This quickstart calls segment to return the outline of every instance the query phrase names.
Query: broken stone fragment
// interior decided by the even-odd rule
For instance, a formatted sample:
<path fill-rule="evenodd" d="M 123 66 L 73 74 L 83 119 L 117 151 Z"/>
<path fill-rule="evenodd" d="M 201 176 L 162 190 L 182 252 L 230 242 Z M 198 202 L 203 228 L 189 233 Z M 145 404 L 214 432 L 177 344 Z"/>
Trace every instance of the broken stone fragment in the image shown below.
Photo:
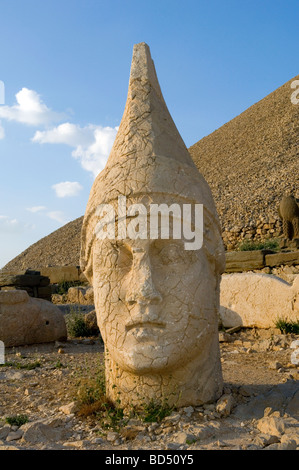
<path fill-rule="evenodd" d="M 285 281 L 276 276 L 272 275 L 253 273 L 235 273 L 222 275 L 220 289 L 220 315 L 221 321 L 224 327 L 233 327 L 240 324 L 245 327 L 273 328 L 277 319 L 284 319 L 287 321 L 297 321 L 299 313 L 299 305 L 298 301 L 299 293 L 299 275 L 296 276 L 293 284 L 289 284 Z"/>
<path fill-rule="evenodd" d="M 216 412 L 220 414 L 222 416 L 229 416 L 231 412 L 232 408 L 234 404 L 234 399 L 232 395 L 223 395 L 218 401 L 216 407 Z"/>
<path fill-rule="evenodd" d="M 58 308 L 50 302 L 42 299 L 31 298 L 26 291 L 20 290 L 11 290 L 9 291 L 0 291 L 0 340 L 4 342 L 5 347 L 10 347 L 38 343 L 42 343 L 53 342 L 57 340 L 64 341 L 67 337 L 67 333 L 65 321 L 63 316 Z"/>
<path fill-rule="evenodd" d="M 264 417 L 257 421 L 257 427 L 262 433 L 277 436 L 281 436 L 285 431 L 285 427 L 283 419 L 274 416 L 270 416 L 268 417 Z"/>

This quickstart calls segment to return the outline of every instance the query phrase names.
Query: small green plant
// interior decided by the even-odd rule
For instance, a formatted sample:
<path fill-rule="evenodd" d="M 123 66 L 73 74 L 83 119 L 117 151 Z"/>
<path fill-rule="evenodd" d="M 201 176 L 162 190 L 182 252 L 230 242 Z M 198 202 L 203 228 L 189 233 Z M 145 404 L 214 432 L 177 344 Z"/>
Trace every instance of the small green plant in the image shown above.
<path fill-rule="evenodd" d="M 1 366 L 9 367 L 13 367 L 19 369 L 33 370 L 34 369 L 41 366 L 40 360 L 39 362 L 38 360 L 31 363 L 23 364 L 24 363 L 10 361 L 5 363 L 6 364 L 1 364 Z"/>
<path fill-rule="evenodd" d="M 245 251 L 264 250 L 268 250 L 277 251 L 279 248 L 279 241 L 276 239 L 266 239 L 268 240 L 259 241 L 245 240 L 240 243 L 238 247 L 238 251 Z"/>
<path fill-rule="evenodd" d="M 64 365 L 60 360 L 60 358 L 54 365 L 55 368 L 58 369 L 65 368 L 68 367 Z"/>
<path fill-rule="evenodd" d="M 84 315 L 74 308 L 71 308 L 71 310 L 69 314 L 65 317 L 68 334 L 70 336 L 75 338 L 82 337 L 86 337 L 93 336 L 93 332 L 86 323 L 84 317 Z"/>
<path fill-rule="evenodd" d="M 290 333 L 295 334 L 299 334 L 299 320 L 295 321 L 290 321 L 282 318 L 277 320 L 275 324 L 276 328 L 277 328 L 282 332 L 280 333 L 286 334 Z"/>
<path fill-rule="evenodd" d="M 105 392 L 103 391 L 101 386 L 95 381 L 90 380 L 86 380 L 85 383 L 83 382 L 80 387 L 78 391 L 79 402 L 83 405 L 92 405 L 99 402 L 104 402 L 106 398 L 105 397 Z"/>
<path fill-rule="evenodd" d="M 106 396 L 104 367 L 102 365 L 92 379 L 85 379 L 80 381 L 80 385 L 78 391 L 79 416 L 86 417 L 92 415 L 99 419 L 102 429 L 108 430 L 109 429 L 118 430 L 124 423 L 124 410 L 120 407 L 121 403 L 118 399 L 116 405 L 111 402 Z"/>
<path fill-rule="evenodd" d="M 192 440 L 187 439 L 186 442 L 186 444 L 191 445 L 196 442 L 197 442 L 197 439 L 190 439 Z"/>
<path fill-rule="evenodd" d="M 120 400 L 118 400 L 116 405 L 112 404 L 109 400 L 104 405 L 104 409 L 105 411 L 103 416 L 104 420 L 102 427 L 105 429 L 113 429 L 114 431 L 118 431 L 120 427 L 126 424 L 127 420 L 124 419 L 125 417 L 123 408 L 121 408 L 121 404 Z"/>
<path fill-rule="evenodd" d="M 142 411 L 140 412 L 140 416 L 144 422 L 158 422 L 162 421 L 165 417 L 170 415 L 175 408 L 175 406 L 170 406 L 166 397 L 161 401 L 152 399 L 147 403 L 142 406 Z"/>
<path fill-rule="evenodd" d="M 78 414 L 83 417 L 92 415 L 99 420 L 102 429 L 106 430 L 111 429 L 117 431 L 122 427 L 132 418 L 136 418 L 146 423 L 162 421 L 165 417 L 170 415 L 176 408 L 176 405 L 170 405 L 167 397 L 160 400 L 151 399 L 150 401 L 143 400 L 142 404 L 137 409 L 135 405 L 127 406 L 123 409 L 120 396 L 113 404 L 106 396 L 105 369 L 104 365 L 100 364 L 97 370 L 93 374 L 93 378 L 81 378 L 78 384 L 77 397 L 79 408 Z M 116 384 L 111 388 L 116 389 Z"/>
<path fill-rule="evenodd" d="M 7 417 L 6 416 L 6 421 L 9 425 L 13 426 L 17 426 L 19 427 L 28 422 L 28 420 L 29 420 L 27 415 L 19 414 L 21 415 L 15 415 Z"/>
<path fill-rule="evenodd" d="M 102 403 L 106 401 L 105 390 L 105 376 L 104 365 L 100 364 L 98 368 L 94 373 L 93 378 L 86 378 L 80 379 L 78 386 L 77 397 L 79 404 L 84 407 L 86 405 L 92 405 L 95 403 L 100 402 Z"/>

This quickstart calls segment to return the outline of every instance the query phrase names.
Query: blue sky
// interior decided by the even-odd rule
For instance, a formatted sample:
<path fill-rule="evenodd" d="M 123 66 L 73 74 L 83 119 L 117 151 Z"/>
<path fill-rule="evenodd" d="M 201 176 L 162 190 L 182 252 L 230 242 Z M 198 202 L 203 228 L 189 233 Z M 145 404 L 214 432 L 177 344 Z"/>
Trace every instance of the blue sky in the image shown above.
<path fill-rule="evenodd" d="M 33 243 L 57 229 L 65 223 L 83 215 L 93 180 L 105 163 L 125 107 L 133 44 L 146 41 L 150 48 L 166 103 L 187 147 L 201 139 L 298 74 L 298 30 L 299 0 L 238 0 L 150 0 L 0 0 L 0 80 L 5 84 L 5 103 L 0 106 L 0 267 Z"/>

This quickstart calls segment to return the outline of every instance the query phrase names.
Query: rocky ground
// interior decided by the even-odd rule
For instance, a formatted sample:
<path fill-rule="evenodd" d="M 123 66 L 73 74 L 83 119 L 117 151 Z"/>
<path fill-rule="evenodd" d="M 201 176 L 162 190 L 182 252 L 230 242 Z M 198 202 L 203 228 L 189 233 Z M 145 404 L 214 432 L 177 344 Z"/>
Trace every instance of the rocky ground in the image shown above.
<path fill-rule="evenodd" d="M 295 352 L 291 347 L 292 342 L 299 339 L 298 335 L 282 335 L 279 330 L 242 329 L 233 333 L 219 332 L 224 382 L 224 394 L 217 403 L 175 410 L 159 422 L 146 422 L 140 417 L 132 417 L 121 420 L 103 413 L 85 416 L 79 401 L 78 389 L 87 391 L 91 378 L 98 376 L 103 364 L 103 345 L 100 338 L 70 339 L 65 343 L 55 343 L 6 349 L 6 364 L 0 367 L 0 449 L 69 450 L 151 450 L 246 450 L 268 449 L 299 450 L 299 368 L 291 361 L 291 354 Z M 21 415 L 25 416 L 26 423 L 15 421 Z M 14 418 L 8 425 L 7 418 Z"/>
<path fill-rule="evenodd" d="M 293 193 L 299 199 L 298 158 L 299 106 L 291 103 L 291 83 L 299 77 L 296 76 L 224 125 L 190 147 L 189 151 L 197 167 L 208 183 L 213 195 L 223 231 L 234 232 L 246 227 L 247 233 L 250 226 L 257 226 L 259 230 L 271 221 L 275 223 L 279 222 L 277 209 L 284 194 Z M 79 217 L 32 245 L 8 263 L 3 269 L 7 271 L 17 272 L 27 268 L 40 269 L 46 266 L 79 265 L 80 236 L 83 217 Z M 277 227 L 269 230 L 276 231 Z"/>

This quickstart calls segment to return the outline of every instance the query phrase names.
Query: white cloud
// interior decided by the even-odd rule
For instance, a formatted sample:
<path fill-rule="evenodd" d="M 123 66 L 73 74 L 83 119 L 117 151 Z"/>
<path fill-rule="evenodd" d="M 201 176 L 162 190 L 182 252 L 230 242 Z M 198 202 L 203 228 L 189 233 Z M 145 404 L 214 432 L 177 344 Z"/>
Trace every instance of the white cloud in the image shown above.
<path fill-rule="evenodd" d="M 47 216 L 52 219 L 60 223 L 65 224 L 69 221 L 65 218 L 65 217 L 64 213 L 61 211 L 51 211 L 47 213 Z"/>
<path fill-rule="evenodd" d="M 63 182 L 52 185 L 52 188 L 55 190 L 57 197 L 61 198 L 77 196 L 79 193 L 83 188 L 81 184 L 77 182 L 73 182 L 65 181 L 67 182 Z"/>
<path fill-rule="evenodd" d="M 68 122 L 64 122 L 56 127 L 36 131 L 31 141 L 42 144 L 46 143 L 59 144 L 64 144 L 73 147 L 72 156 L 80 161 L 82 167 L 86 170 L 92 173 L 94 177 L 104 168 L 117 133 L 118 127 L 106 127 L 90 124 L 84 127 Z M 16 95 L 16 103 L 11 106 L 0 106 L 0 119 L 17 122 L 32 126 L 36 126 L 48 127 L 55 122 L 58 122 L 65 118 L 64 114 L 53 111 L 43 102 L 40 96 L 36 91 L 23 87 Z M 3 139 L 5 134 L 0 121 L 0 139 Z"/>
<path fill-rule="evenodd" d="M 44 104 L 39 94 L 35 91 L 24 87 L 16 95 L 16 104 L 12 106 L 0 106 L 0 118 L 2 118 L 10 121 L 14 121 L 33 126 L 48 125 L 51 123 L 62 120 L 65 116 L 62 114 L 53 111 Z"/>
<path fill-rule="evenodd" d="M 37 131 L 31 141 L 40 143 L 65 144 L 74 148 L 72 156 L 79 160 L 84 169 L 93 173 L 94 177 L 104 168 L 117 133 L 118 127 L 105 127 L 93 125 L 89 125 L 84 127 L 66 122 L 52 129 L 43 131 Z"/>
<path fill-rule="evenodd" d="M 93 139 L 93 135 L 95 126 L 89 125 L 82 128 L 78 125 L 66 122 L 54 128 L 44 131 L 37 131 L 34 136 L 32 140 L 33 142 L 46 143 L 62 144 L 66 144 L 72 147 L 76 147 L 80 145 L 88 146 L 92 143 Z"/>
<path fill-rule="evenodd" d="M 12 218 L 8 216 L 2 215 L 0 215 L 0 233 L 21 233 L 27 230 L 33 230 L 36 226 L 21 222 L 15 218 Z"/>
<path fill-rule="evenodd" d="M 38 212 L 43 211 L 47 208 L 44 206 L 34 206 L 26 209 L 28 210 L 26 211 L 29 211 L 33 213 L 34 213 Z"/>

